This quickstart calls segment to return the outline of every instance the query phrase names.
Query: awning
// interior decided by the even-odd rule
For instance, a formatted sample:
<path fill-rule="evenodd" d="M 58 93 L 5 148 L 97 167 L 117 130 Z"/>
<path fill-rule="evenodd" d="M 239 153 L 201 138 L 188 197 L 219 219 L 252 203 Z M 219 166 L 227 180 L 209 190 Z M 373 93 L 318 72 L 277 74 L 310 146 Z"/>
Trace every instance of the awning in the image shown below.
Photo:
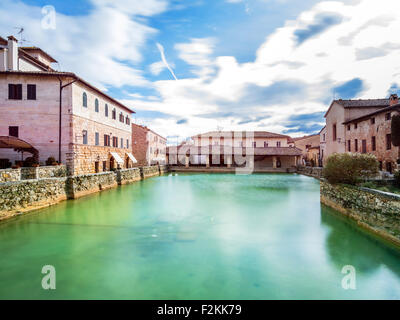
<path fill-rule="evenodd" d="M 11 136 L 0 136 L 0 148 L 5 148 L 24 149 L 29 149 L 33 148 L 32 145 L 18 138 Z"/>
<path fill-rule="evenodd" d="M 117 162 L 117 163 L 122 164 L 124 163 L 123 159 L 120 157 L 118 153 L 114 152 L 110 152 L 110 153 Z"/>
<path fill-rule="evenodd" d="M 127 155 L 129 158 L 133 163 L 137 163 L 137 161 L 134 156 L 130 153 L 127 153 Z"/>

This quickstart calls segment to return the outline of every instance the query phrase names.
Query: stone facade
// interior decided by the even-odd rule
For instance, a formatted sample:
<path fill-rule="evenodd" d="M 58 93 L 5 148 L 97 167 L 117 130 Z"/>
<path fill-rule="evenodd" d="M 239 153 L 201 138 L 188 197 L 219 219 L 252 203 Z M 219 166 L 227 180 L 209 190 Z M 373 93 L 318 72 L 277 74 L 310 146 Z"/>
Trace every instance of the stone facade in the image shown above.
<path fill-rule="evenodd" d="M 320 140 L 319 133 L 318 135 L 314 135 L 306 136 L 298 138 L 294 138 L 295 147 L 299 148 L 302 152 L 302 160 L 303 164 L 310 163 L 312 159 L 313 160 L 315 165 L 318 165 L 320 156 L 319 153 Z"/>
<path fill-rule="evenodd" d="M 385 192 L 372 191 L 368 189 L 344 185 L 333 185 L 321 180 L 321 201 L 322 203 L 335 209 L 342 213 L 346 216 L 354 220 L 361 226 L 386 239 L 400 246 L 400 196 L 384 193 Z"/>
<path fill-rule="evenodd" d="M 58 72 L 50 68 L 50 62 L 56 61 L 37 48 L 33 50 L 28 50 L 23 54 L 35 65 L 41 65 L 42 69 L 33 69 L 17 63 L 11 68 L 0 70 L 0 108 L 5 117 L 0 117 L 0 136 L 12 136 L 21 140 L 25 143 L 25 147 L 16 152 L 14 146 L 7 145 L 0 149 L 0 165 L 6 167 L 10 163 L 21 162 L 33 154 L 38 157 L 39 164 L 44 165 L 48 157 L 53 157 L 60 162 L 67 165 L 70 174 L 93 173 L 97 171 L 95 165 L 97 157 L 109 161 L 111 147 L 117 149 L 122 159 L 126 159 L 126 154 L 131 152 L 131 118 L 132 110 L 74 74 L 67 72 Z M 9 42 L 16 54 L 25 52 L 18 49 L 17 39 L 13 38 Z M 130 163 L 120 163 L 120 168 L 130 168 Z M 22 95 L 15 88 L 22 88 Z M 28 95 L 28 86 L 31 90 Z"/>
<path fill-rule="evenodd" d="M 296 169 L 298 173 L 313 177 L 320 179 L 323 177 L 323 168 L 319 167 L 306 167 L 300 166 Z"/>
<path fill-rule="evenodd" d="M 391 117 L 396 114 L 400 114 L 399 110 L 386 111 L 382 109 L 382 112 L 351 121 L 345 124 L 346 126 L 346 152 L 364 152 L 374 154 L 379 162 L 381 170 L 392 173 L 398 166 L 397 161 L 399 158 L 399 147 L 395 147 L 391 143 L 388 147 L 387 136 L 391 134 Z M 390 113 L 390 117 L 386 116 Z"/>

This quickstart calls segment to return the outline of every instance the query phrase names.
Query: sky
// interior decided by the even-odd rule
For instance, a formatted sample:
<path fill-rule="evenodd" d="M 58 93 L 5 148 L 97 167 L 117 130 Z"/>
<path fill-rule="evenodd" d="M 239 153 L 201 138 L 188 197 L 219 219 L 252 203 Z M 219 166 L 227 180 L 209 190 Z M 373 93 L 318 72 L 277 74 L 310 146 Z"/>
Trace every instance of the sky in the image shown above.
<path fill-rule="evenodd" d="M 15 35 L 24 46 L 39 46 L 60 62 L 53 67 L 58 70 L 74 72 L 136 111 L 132 118 L 135 123 L 146 125 L 167 138 L 171 144 L 196 134 L 213 130 L 263 130 L 297 136 L 318 133 L 324 124 L 324 115 L 333 99 L 384 98 L 399 91 L 400 79 L 400 40 L 396 40 L 400 29 L 400 0 L 346 0 L 328 1 L 306 0 L 71 0 L 0 0 L 0 36 Z M 19 28 L 24 28 L 22 35 L 18 34 Z"/>

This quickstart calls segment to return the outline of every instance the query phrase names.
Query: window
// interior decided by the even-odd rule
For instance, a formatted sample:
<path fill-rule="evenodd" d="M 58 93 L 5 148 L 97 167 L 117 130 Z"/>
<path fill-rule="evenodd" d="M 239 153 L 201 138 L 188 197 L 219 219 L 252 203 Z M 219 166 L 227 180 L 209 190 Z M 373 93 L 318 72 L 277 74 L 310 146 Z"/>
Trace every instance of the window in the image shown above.
<path fill-rule="evenodd" d="M 124 121 L 124 116 L 121 112 L 119 116 L 119 121 L 123 123 Z"/>
<path fill-rule="evenodd" d="M 253 142 L 253 148 L 256 148 L 256 142 Z"/>
<path fill-rule="evenodd" d="M 359 140 L 355 139 L 355 152 L 358 152 L 358 141 Z"/>
<path fill-rule="evenodd" d="M 30 100 L 36 100 L 36 85 L 34 84 L 28 84 L 27 87 L 27 99 Z"/>
<path fill-rule="evenodd" d="M 371 118 L 370 122 L 371 120 L 371 124 L 375 124 L 375 118 Z"/>
<path fill-rule="evenodd" d="M 120 147 L 123 148 L 123 138 L 121 138 L 120 141 L 121 144 Z"/>
<path fill-rule="evenodd" d="M 356 122 L 354 125 L 354 129 L 357 129 L 358 128 L 358 124 Z"/>
<path fill-rule="evenodd" d="M 82 132 L 83 140 L 83 144 L 86 144 L 84 145 L 88 144 L 88 137 L 87 130 L 83 130 Z"/>
<path fill-rule="evenodd" d="M 348 132 L 349 130 L 350 132 L 351 127 L 349 124 L 347 127 Z"/>
<path fill-rule="evenodd" d="M 19 127 L 17 126 L 10 126 L 9 129 L 9 136 L 16 137 L 18 138 L 19 136 Z"/>
<path fill-rule="evenodd" d="M 386 148 L 387 150 L 391 150 L 392 146 L 392 143 L 391 134 L 387 134 L 386 137 Z"/>
<path fill-rule="evenodd" d="M 366 140 L 362 140 L 362 153 L 366 153 L 367 151 L 367 144 Z"/>
<path fill-rule="evenodd" d="M 127 139 L 126 142 L 126 148 L 129 148 L 129 139 Z"/>
<path fill-rule="evenodd" d="M 107 161 L 103 161 L 103 172 L 106 172 L 107 170 Z"/>
<path fill-rule="evenodd" d="M 104 146 L 110 146 L 110 135 L 104 135 Z"/>
<path fill-rule="evenodd" d="M 387 121 L 390 120 L 391 120 L 391 113 L 386 113 L 385 118 Z"/>
<path fill-rule="evenodd" d="M 278 146 L 276 147 L 281 147 L 281 142 L 279 141 L 277 141 L 276 145 Z"/>
<path fill-rule="evenodd" d="M 323 141 L 326 141 L 326 134 L 324 132 L 323 137 Z"/>
<path fill-rule="evenodd" d="M 82 99 L 83 107 L 86 107 L 87 109 L 87 94 L 84 92 L 82 96 Z"/>
<path fill-rule="evenodd" d="M 347 146 L 348 152 L 351 152 L 351 140 L 348 140 Z"/>
<path fill-rule="evenodd" d="M 371 141 L 372 151 L 376 151 L 376 137 L 374 136 L 372 136 Z"/>
<path fill-rule="evenodd" d="M 118 137 L 113 137 L 113 147 L 118 148 Z"/>
<path fill-rule="evenodd" d="M 9 99 L 12 100 L 22 100 L 22 84 L 9 84 Z"/>
<path fill-rule="evenodd" d="M 264 142 L 264 146 L 265 148 L 268 147 L 268 144 L 265 140 Z"/>
<path fill-rule="evenodd" d="M 116 120 L 116 111 L 115 107 L 112 111 L 112 119 L 115 120 Z"/>
<path fill-rule="evenodd" d="M 108 106 L 109 105 L 105 104 L 105 117 L 108 117 Z"/>
<path fill-rule="evenodd" d="M 392 163 L 390 162 L 386 162 L 386 171 L 390 173 L 391 175 L 393 170 L 392 167 Z"/>
<path fill-rule="evenodd" d="M 130 125 L 130 120 L 129 116 L 126 116 L 126 121 L 125 121 L 127 125 Z"/>
<path fill-rule="evenodd" d="M 99 144 L 99 134 L 97 131 L 95 134 L 95 145 L 98 146 Z"/>
<path fill-rule="evenodd" d="M 383 162 L 381 161 L 379 161 L 379 170 L 382 171 L 383 171 Z"/>
<path fill-rule="evenodd" d="M 99 102 L 97 98 L 95 100 L 95 112 L 97 112 L 98 114 L 99 110 Z"/>
<path fill-rule="evenodd" d="M 333 141 L 336 141 L 337 139 L 337 128 L 335 123 L 332 128 L 333 132 Z"/>

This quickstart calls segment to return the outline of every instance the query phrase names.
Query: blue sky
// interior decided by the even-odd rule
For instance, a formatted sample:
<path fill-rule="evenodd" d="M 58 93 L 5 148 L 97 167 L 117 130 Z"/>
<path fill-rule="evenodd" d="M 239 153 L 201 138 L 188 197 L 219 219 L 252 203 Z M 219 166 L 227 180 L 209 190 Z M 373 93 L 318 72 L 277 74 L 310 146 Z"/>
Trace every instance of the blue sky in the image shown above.
<path fill-rule="evenodd" d="M 136 110 L 135 122 L 148 125 L 165 136 L 178 136 L 182 139 L 197 133 L 220 128 L 227 130 L 265 130 L 290 134 L 296 136 L 318 132 L 324 123 L 323 115 L 333 98 L 381 98 L 399 90 L 400 61 L 399 56 L 400 43 L 389 35 L 399 28 L 400 1 L 339 0 L 335 1 L 301 0 L 91 0 L 84 1 L 38 0 L 3 0 L 0 4 L 0 35 L 4 37 L 17 32 L 16 27 L 24 27 L 25 45 L 36 45 L 53 55 L 60 63 L 56 68 L 65 71 L 73 71 Z M 43 18 L 42 7 L 52 5 L 56 11 L 56 28 L 45 30 L 41 24 Z"/>

